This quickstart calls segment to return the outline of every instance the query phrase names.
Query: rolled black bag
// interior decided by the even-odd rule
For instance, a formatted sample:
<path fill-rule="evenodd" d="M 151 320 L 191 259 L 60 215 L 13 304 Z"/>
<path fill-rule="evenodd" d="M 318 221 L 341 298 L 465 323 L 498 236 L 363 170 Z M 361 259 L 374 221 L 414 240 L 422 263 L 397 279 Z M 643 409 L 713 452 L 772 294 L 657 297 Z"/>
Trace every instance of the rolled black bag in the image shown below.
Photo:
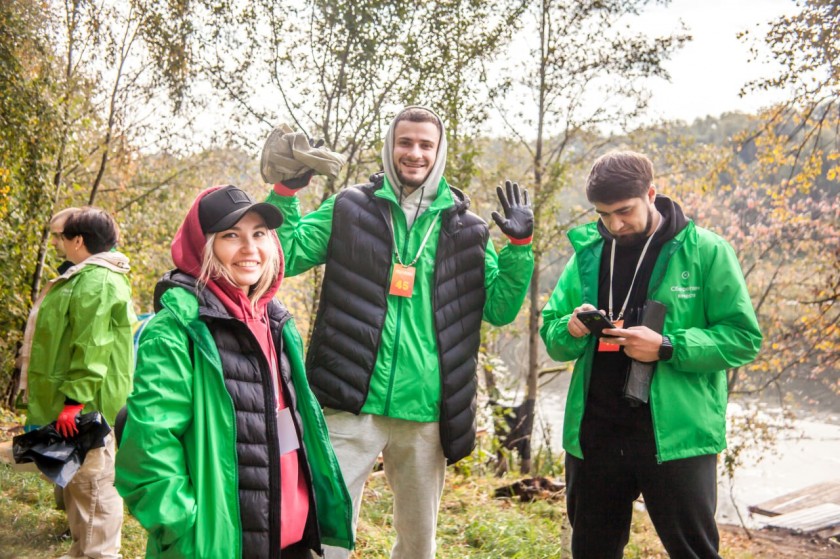
<path fill-rule="evenodd" d="M 635 360 L 631 360 L 631 365 L 626 380 L 623 392 L 623 398 L 633 407 L 649 403 L 651 381 L 655 370 L 656 362 L 642 362 Z M 667 308 L 664 304 L 654 300 L 647 300 L 644 306 L 640 325 L 645 326 L 656 332 L 662 334 Z"/>
<path fill-rule="evenodd" d="M 107 435 L 111 432 L 111 427 L 98 411 L 79 415 L 76 419 L 78 434 L 69 438 L 64 437 L 55 429 L 56 421 L 38 429 L 13 438 L 13 453 L 15 462 L 19 464 L 33 462 L 46 477 L 61 487 L 65 487 L 72 479 L 83 463 L 88 450 L 104 446 Z"/>

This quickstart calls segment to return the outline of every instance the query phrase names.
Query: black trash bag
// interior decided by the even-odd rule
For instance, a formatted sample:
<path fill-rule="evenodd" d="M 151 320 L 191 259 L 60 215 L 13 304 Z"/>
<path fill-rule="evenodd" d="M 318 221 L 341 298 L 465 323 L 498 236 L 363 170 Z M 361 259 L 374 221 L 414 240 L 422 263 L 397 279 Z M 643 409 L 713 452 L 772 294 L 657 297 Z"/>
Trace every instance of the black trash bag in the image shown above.
<path fill-rule="evenodd" d="M 127 419 L 127 407 L 123 406 L 116 415 L 115 419 L 115 423 L 113 427 L 116 443 L 118 449 L 122 439 L 123 433 Z"/>
<path fill-rule="evenodd" d="M 33 462 L 44 475 L 62 488 L 70 482 L 83 463 L 88 451 L 105 446 L 105 438 L 112 430 L 104 418 L 98 411 L 77 416 L 76 423 L 79 432 L 76 436 L 66 439 L 56 430 L 56 421 L 39 429 L 13 438 L 13 455 L 16 463 L 20 464 Z"/>

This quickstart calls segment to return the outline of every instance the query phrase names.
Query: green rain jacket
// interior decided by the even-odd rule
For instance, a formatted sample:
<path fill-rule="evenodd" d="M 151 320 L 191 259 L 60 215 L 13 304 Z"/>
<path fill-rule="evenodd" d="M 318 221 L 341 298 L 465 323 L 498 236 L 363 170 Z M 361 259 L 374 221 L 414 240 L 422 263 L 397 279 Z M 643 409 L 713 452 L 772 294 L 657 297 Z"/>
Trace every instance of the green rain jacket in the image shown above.
<path fill-rule="evenodd" d="M 28 358 L 28 424 L 34 426 L 46 425 L 56 420 L 64 406 L 66 397 L 86 405 L 82 413 L 99 411 L 112 426 L 131 389 L 134 361 L 132 326 L 136 319 L 131 298 L 131 288 L 126 275 L 129 269 L 127 257 L 115 252 L 95 254 L 51 282 L 34 310 L 31 346 L 24 350 Z"/>
<path fill-rule="evenodd" d="M 225 384 L 219 353 L 209 328 L 199 317 L 199 304 L 194 294 L 184 288 L 170 287 L 160 298 L 161 309 L 145 328 L 141 337 L 135 389 L 128 403 L 128 420 L 116 461 L 116 486 L 130 510 L 149 533 L 146 556 L 157 558 L 241 558 L 241 528 L 239 506 L 235 411 Z M 326 426 L 319 406 L 306 381 L 301 338 L 290 318 L 282 331 L 284 347 L 289 358 L 299 413 L 304 426 L 303 439 L 311 471 L 322 544 L 352 548 L 352 505 L 329 441 Z"/>
<path fill-rule="evenodd" d="M 667 311 L 663 334 L 669 337 L 674 347 L 673 357 L 667 361 L 658 361 L 652 381 L 650 403 L 659 462 L 716 453 L 725 449 L 725 412 L 728 399 L 726 369 L 743 365 L 753 360 L 759 351 L 762 337 L 740 267 L 733 249 L 722 237 L 690 223 L 663 246 L 656 262 L 648 288 L 648 298 L 665 303 Z M 576 360 L 566 403 L 563 434 L 564 449 L 573 456 L 584 458 L 579 439 L 596 341 L 592 335 L 575 338 L 568 333 L 567 325 L 575 308 L 586 302 L 597 307 L 599 269 L 604 241 L 597 229 L 597 222 L 572 229 L 568 235 L 575 252 L 565 268 L 543 313 L 542 336 L 550 356 L 559 361 Z"/>
<path fill-rule="evenodd" d="M 441 378 L 438 359 L 428 357 L 438 355 L 431 301 L 437 243 L 441 224 L 440 213 L 456 204 L 452 191 L 444 178 L 440 179 L 436 199 L 416 220 L 407 232 L 406 219 L 387 176 L 375 194 L 391 203 L 396 242 L 409 261 L 414 258 L 428 230 L 432 226 L 430 239 L 417 262 L 413 296 L 409 298 L 390 295 L 381 340 L 366 402 L 360 412 L 419 422 L 439 421 L 441 390 Z M 271 191 L 267 201 L 278 207 L 284 215 L 284 222 L 277 231 L 286 257 L 286 276 L 293 276 L 325 263 L 331 231 L 335 196 L 328 199 L 316 210 L 302 217 L 297 196 L 281 196 Z M 514 320 L 525 298 L 533 270 L 533 254 L 531 245 L 507 245 L 497 254 L 491 241 L 487 243 L 485 285 L 488 292 L 482 318 L 494 325 L 504 325 Z M 397 259 L 392 254 L 392 267 Z"/>

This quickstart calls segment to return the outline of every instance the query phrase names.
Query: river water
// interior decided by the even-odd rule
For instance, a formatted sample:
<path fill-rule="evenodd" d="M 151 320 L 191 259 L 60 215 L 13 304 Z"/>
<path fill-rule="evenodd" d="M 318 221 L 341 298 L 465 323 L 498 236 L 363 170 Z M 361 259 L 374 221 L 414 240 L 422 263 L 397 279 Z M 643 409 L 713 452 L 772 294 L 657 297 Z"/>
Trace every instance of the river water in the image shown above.
<path fill-rule="evenodd" d="M 818 415 L 801 413 L 797 418 L 785 423 L 785 428 L 778 432 L 772 445 L 744 452 L 741 465 L 737 468 L 731 482 L 721 468 L 718 485 L 718 522 L 739 525 L 738 511 L 747 527 L 759 528 L 769 519 L 760 515 L 749 515 L 748 507 L 817 483 L 840 479 L 840 416 L 828 413 Z M 563 412 L 569 376 L 564 374 L 546 387 L 539 399 L 537 427 L 542 423 L 549 425 L 549 440 L 555 453 L 562 448 Z M 731 402 L 728 408 L 729 426 L 733 424 L 751 408 Z M 762 408 L 761 416 L 769 423 L 782 423 L 780 411 Z M 544 435 L 538 429 L 535 433 L 535 446 L 541 445 Z M 729 435 L 730 444 L 737 442 L 733 433 Z"/>

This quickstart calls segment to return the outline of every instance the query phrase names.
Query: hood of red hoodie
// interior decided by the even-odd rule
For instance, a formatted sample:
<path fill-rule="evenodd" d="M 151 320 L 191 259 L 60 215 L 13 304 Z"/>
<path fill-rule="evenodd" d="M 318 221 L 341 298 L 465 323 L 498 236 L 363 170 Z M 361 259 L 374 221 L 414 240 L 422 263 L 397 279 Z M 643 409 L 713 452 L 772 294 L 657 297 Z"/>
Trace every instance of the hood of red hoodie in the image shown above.
<path fill-rule="evenodd" d="M 198 213 L 199 203 L 204 196 L 224 186 L 219 185 L 204 190 L 197 196 L 171 243 L 171 254 L 174 265 L 180 270 L 196 278 L 200 275 L 204 247 L 206 243 L 206 237 L 201 229 Z M 284 275 L 284 257 L 280 243 L 275 231 L 271 229 L 270 234 L 280 255 L 280 272 L 269 290 L 258 301 L 256 314 L 252 310 L 250 301 L 241 289 L 222 278 L 210 279 L 206 287 L 218 297 L 232 315 L 240 319 L 264 315 L 266 306 L 278 291 Z"/>

